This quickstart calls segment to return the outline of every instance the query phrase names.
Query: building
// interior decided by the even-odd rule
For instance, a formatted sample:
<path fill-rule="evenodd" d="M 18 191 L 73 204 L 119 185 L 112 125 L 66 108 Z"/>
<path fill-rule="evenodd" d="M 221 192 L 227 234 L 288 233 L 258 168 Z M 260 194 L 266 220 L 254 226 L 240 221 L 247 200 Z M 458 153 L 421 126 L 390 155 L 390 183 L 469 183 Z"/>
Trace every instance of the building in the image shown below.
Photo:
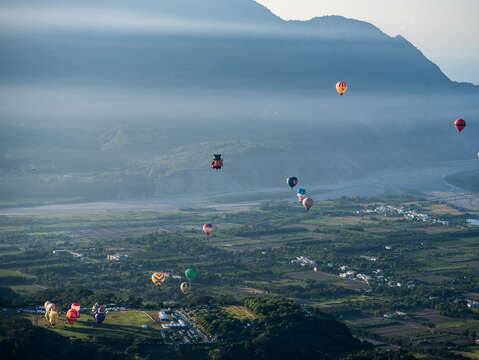
<path fill-rule="evenodd" d="M 168 323 L 166 324 L 162 324 L 162 327 L 166 329 L 177 328 L 182 328 L 186 326 L 179 323 Z"/>
<path fill-rule="evenodd" d="M 126 255 L 116 254 L 112 254 L 114 255 L 107 255 L 107 260 L 112 261 L 123 261 L 128 259 L 128 255 L 124 254 Z"/>

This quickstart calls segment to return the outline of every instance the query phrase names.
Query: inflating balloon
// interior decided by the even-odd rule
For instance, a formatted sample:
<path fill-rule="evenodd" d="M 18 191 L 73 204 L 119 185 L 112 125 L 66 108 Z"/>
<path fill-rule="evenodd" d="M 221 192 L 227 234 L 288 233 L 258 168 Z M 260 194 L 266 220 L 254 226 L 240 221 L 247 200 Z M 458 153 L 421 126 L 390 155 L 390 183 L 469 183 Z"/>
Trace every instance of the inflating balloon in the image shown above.
<path fill-rule="evenodd" d="M 74 325 L 77 320 L 79 316 L 78 312 L 74 309 L 69 309 L 71 310 L 68 310 L 66 317 L 68 321 L 71 325 Z"/>
<path fill-rule="evenodd" d="M 77 312 L 79 318 L 80 316 L 80 304 L 78 303 L 74 303 L 71 305 L 71 309 L 76 310 Z"/>
<path fill-rule="evenodd" d="M 55 326 L 58 321 L 59 317 L 58 313 L 54 310 L 51 310 L 48 314 L 48 321 L 51 326 Z"/>
<path fill-rule="evenodd" d="M 152 281 L 155 285 L 160 286 L 164 283 L 165 283 L 167 277 L 166 274 L 158 272 L 159 273 L 154 273 L 152 276 Z"/>
<path fill-rule="evenodd" d="M 106 318 L 106 314 L 103 312 L 97 312 L 94 316 L 95 320 L 97 324 L 101 324 L 105 319 Z"/>
<path fill-rule="evenodd" d="M 341 81 L 336 84 L 336 89 L 339 94 L 342 95 L 347 91 L 348 87 L 347 83 L 342 81 Z"/>
<path fill-rule="evenodd" d="M 305 198 L 302 203 L 303 207 L 308 211 L 310 210 L 314 203 L 314 201 L 310 198 Z"/>

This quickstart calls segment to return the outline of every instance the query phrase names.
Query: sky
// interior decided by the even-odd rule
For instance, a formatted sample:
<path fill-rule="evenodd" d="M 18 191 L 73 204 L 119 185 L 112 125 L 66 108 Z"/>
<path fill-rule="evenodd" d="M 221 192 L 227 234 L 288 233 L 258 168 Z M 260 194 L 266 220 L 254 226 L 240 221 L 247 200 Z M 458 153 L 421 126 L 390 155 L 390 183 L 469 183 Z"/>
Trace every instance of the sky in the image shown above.
<path fill-rule="evenodd" d="M 422 51 L 428 58 L 439 66 L 448 77 L 455 81 L 479 83 L 479 0 L 329 0 L 256 0 L 277 15 L 286 20 L 307 20 L 313 17 L 328 15 L 339 15 L 369 22 L 375 25 L 390 36 L 402 35 Z"/>

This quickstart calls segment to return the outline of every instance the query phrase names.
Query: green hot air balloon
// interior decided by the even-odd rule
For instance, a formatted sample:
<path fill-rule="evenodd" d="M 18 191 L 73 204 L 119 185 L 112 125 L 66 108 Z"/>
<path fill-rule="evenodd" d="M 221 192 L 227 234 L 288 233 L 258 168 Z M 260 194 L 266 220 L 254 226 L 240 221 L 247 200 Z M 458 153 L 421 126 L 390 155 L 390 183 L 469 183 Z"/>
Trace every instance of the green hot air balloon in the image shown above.
<path fill-rule="evenodd" d="M 196 270 L 190 268 L 186 270 L 185 273 L 186 278 L 191 281 L 191 280 L 195 279 L 196 275 Z"/>

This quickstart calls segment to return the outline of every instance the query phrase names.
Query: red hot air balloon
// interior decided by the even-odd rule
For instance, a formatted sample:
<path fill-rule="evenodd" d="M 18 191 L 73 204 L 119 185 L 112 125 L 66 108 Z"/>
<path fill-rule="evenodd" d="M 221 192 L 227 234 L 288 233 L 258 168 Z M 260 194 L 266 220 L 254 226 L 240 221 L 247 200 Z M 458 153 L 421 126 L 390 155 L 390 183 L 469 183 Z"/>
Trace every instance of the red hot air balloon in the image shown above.
<path fill-rule="evenodd" d="M 454 123 L 455 127 L 459 133 L 463 131 L 466 126 L 466 121 L 462 119 L 457 119 Z"/>
<path fill-rule="evenodd" d="M 69 309 L 71 310 L 68 310 L 66 317 L 68 321 L 71 325 L 74 325 L 77 320 L 79 316 L 77 311 L 73 309 Z"/>
<path fill-rule="evenodd" d="M 213 225 L 208 223 L 209 224 L 204 224 L 203 226 L 203 230 L 206 235 L 210 235 L 212 233 L 213 229 Z"/>

